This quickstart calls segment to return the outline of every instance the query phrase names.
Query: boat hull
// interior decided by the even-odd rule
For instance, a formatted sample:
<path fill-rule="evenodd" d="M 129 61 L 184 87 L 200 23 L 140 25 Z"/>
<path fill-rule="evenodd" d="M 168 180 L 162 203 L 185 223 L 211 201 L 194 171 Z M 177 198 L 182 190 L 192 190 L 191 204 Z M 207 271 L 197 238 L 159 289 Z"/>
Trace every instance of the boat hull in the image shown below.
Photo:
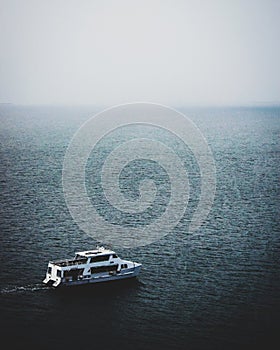
<path fill-rule="evenodd" d="M 49 281 L 44 280 L 44 283 L 51 287 L 58 288 L 64 287 L 68 287 L 84 285 L 106 282 L 110 282 L 129 279 L 134 278 L 136 278 L 140 272 L 142 265 L 139 264 L 139 266 L 135 266 L 132 271 L 130 268 L 129 271 L 125 272 L 125 271 L 119 273 L 113 274 L 99 275 L 95 276 L 91 276 L 91 278 L 86 278 L 68 281 L 61 281 L 58 285 L 57 282 L 52 280 L 47 280 Z"/>

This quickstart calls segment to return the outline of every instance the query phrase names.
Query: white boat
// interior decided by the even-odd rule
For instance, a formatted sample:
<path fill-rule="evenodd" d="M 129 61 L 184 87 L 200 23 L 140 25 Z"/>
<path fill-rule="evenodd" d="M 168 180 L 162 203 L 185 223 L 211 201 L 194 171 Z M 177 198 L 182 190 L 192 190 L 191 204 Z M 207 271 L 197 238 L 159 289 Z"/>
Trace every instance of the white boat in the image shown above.
<path fill-rule="evenodd" d="M 78 285 L 101 282 L 118 280 L 136 277 L 140 272 L 142 264 L 122 259 L 113 251 L 102 247 L 98 247 L 94 250 L 84 251 L 76 253 L 74 259 L 69 259 L 49 262 L 45 278 L 42 282 L 53 287 Z"/>

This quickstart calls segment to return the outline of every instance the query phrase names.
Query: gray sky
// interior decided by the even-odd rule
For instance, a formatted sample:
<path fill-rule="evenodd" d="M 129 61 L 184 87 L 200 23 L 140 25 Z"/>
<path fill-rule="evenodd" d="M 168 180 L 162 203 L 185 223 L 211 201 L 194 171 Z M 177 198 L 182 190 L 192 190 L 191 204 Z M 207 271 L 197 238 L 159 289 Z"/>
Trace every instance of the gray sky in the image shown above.
<path fill-rule="evenodd" d="M 138 101 L 154 102 L 169 105 L 215 105 L 272 102 L 280 102 L 280 0 L 179 0 L 167 1 L 143 0 L 139 1 L 127 0 L 47 0 L 0 0 L 0 102 L 10 102 L 24 104 L 99 104 L 109 106 L 115 104 Z"/>

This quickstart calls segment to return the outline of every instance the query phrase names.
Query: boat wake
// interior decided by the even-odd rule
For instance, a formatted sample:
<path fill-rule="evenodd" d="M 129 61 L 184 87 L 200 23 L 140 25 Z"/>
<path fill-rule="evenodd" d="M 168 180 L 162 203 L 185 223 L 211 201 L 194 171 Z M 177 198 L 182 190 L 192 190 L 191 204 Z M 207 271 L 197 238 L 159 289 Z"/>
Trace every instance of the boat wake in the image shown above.
<path fill-rule="evenodd" d="M 9 294 L 16 293 L 29 292 L 33 292 L 50 289 L 46 286 L 41 284 L 32 284 L 34 285 L 18 286 L 13 286 L 4 288 L 0 290 L 0 294 Z"/>

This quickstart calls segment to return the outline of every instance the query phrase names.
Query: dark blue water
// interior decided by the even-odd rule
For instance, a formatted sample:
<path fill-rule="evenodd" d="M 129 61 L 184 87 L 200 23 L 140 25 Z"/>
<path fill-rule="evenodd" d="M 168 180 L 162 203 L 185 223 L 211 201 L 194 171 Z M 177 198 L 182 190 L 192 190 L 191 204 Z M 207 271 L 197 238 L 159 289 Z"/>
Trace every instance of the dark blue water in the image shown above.
<path fill-rule="evenodd" d="M 279 225 L 279 153 L 280 107 L 254 108 L 180 109 L 198 125 L 212 150 L 217 168 L 217 189 L 213 207 L 204 225 L 192 235 L 188 233 L 189 211 L 171 233 L 153 244 L 132 249 L 118 249 L 119 255 L 143 263 L 143 268 L 138 280 L 105 285 L 73 288 L 69 290 L 51 290 L 42 285 L 48 261 L 57 258 L 71 257 L 75 251 L 89 250 L 97 243 L 81 231 L 70 215 L 64 200 L 61 177 L 64 154 L 73 135 L 80 125 L 99 110 L 95 108 L 30 107 L 2 105 L 0 109 L 1 127 L 1 266 L 1 312 L 1 341 L 8 340 L 8 349 L 21 349 L 27 346 L 31 349 L 74 349 L 78 347 L 114 349 L 252 349 L 268 347 L 276 337 L 280 320 L 280 248 Z M 197 198 L 193 192 L 193 204 Z M 161 196 L 169 192 L 163 190 Z"/>

